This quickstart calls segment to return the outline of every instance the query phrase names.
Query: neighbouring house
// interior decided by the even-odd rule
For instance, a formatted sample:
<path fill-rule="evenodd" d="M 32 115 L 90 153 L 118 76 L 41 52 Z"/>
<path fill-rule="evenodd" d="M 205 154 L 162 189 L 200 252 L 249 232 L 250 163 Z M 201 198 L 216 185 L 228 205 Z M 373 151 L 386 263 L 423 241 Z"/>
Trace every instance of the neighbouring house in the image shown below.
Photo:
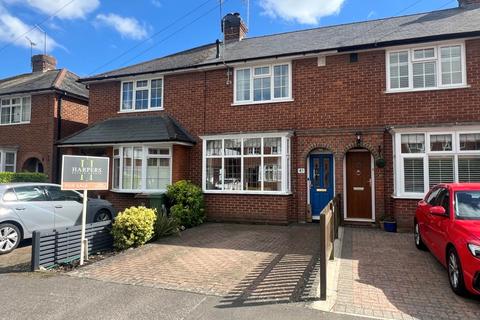
<path fill-rule="evenodd" d="M 344 219 L 349 222 L 372 223 L 387 215 L 395 216 L 400 228 L 411 228 L 416 204 L 431 186 L 440 182 L 464 181 L 480 181 L 480 0 L 460 0 L 458 8 L 384 19 L 250 38 L 246 37 L 247 29 L 239 14 L 228 14 L 223 21 L 224 40 L 161 58 L 82 79 L 90 88 L 89 128 L 60 141 L 65 153 L 111 156 L 111 190 L 100 194 L 120 208 L 146 202 L 150 195 L 163 192 L 168 185 L 180 179 L 188 179 L 202 186 L 205 194 L 208 218 L 213 221 L 230 221 L 284 224 L 318 219 L 320 211 L 337 194 L 342 194 Z"/>
<path fill-rule="evenodd" d="M 41 172 L 47 174 L 50 181 L 57 181 L 60 160 L 55 141 L 72 134 L 88 125 L 88 91 L 85 85 L 77 81 L 80 77 L 65 69 L 56 69 L 56 58 L 41 54 L 32 56 L 32 72 L 0 80 L 0 171 L 15 172 Z"/>

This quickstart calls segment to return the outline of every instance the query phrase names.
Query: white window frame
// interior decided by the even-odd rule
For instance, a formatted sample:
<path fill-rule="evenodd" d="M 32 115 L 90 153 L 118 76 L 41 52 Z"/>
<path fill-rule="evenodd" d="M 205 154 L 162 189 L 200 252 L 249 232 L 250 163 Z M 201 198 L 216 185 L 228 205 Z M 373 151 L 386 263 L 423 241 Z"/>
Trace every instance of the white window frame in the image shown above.
<path fill-rule="evenodd" d="M 207 136 L 201 137 L 203 145 L 202 164 L 202 189 L 204 193 L 211 194 L 246 194 L 279 195 L 287 195 L 291 194 L 291 174 L 287 171 L 291 170 L 290 139 L 292 135 L 290 132 L 284 133 L 264 133 L 227 135 Z M 260 174 L 261 190 L 243 190 L 244 186 L 244 158 L 261 158 L 261 168 L 264 168 L 264 158 L 281 158 L 281 190 L 277 191 L 264 191 L 264 177 L 263 170 L 260 170 Z M 225 158 L 241 158 L 240 179 L 240 183 L 242 190 L 207 190 L 206 185 L 206 173 L 207 159 L 211 158 L 216 159 L 222 159 L 222 169 L 224 169 L 225 163 Z M 263 154 L 264 144 L 264 139 L 261 140 L 261 154 L 255 155 L 243 155 L 244 145 L 244 140 L 254 138 L 281 138 L 281 144 L 282 152 L 279 154 Z M 237 156 L 223 155 L 225 141 L 230 139 L 241 139 L 241 154 Z M 222 155 L 207 156 L 207 140 L 222 140 Z"/>
<path fill-rule="evenodd" d="M 261 64 L 245 66 L 239 66 L 234 69 L 234 84 L 233 82 L 234 100 L 232 105 L 238 105 L 261 104 L 269 103 L 286 102 L 293 101 L 292 94 L 292 64 L 290 60 L 285 62 L 280 62 L 268 64 Z M 261 68 L 264 67 L 270 67 L 270 72 L 269 74 L 271 83 L 270 94 L 271 100 L 254 101 L 254 78 L 262 78 L 267 75 L 263 75 L 255 76 L 254 74 L 255 68 Z M 288 75 L 289 79 L 288 88 L 288 97 L 276 98 L 274 96 L 274 67 L 283 65 L 288 65 Z M 250 99 L 237 101 L 237 71 L 246 69 L 250 69 Z"/>
<path fill-rule="evenodd" d="M 32 98 L 29 94 L 24 96 L 6 96 L 0 97 L 0 126 L 7 126 L 16 125 L 27 124 L 31 123 L 32 111 Z M 9 103 L 8 108 L 10 108 L 10 121 L 11 122 L 2 124 L 1 121 L 1 108 L 6 106 L 2 106 L 1 101 L 6 99 L 10 99 L 10 105 Z M 13 117 L 11 100 L 13 99 L 20 99 L 20 115 L 21 119 L 20 122 L 12 122 Z M 25 98 L 29 98 L 30 102 L 30 118 L 28 121 L 24 121 L 23 118 L 23 99 Z"/>
<path fill-rule="evenodd" d="M 14 155 L 13 171 L 11 172 L 16 172 L 17 168 L 17 151 L 18 150 L 5 148 L 6 149 L 0 149 L 0 172 L 5 172 L 6 162 L 6 154 L 9 153 L 13 153 Z"/>
<path fill-rule="evenodd" d="M 467 84 L 467 67 L 465 43 L 464 41 L 446 42 L 427 44 L 423 44 L 422 46 L 404 46 L 391 48 L 386 50 L 386 93 L 410 92 L 415 91 L 424 91 L 437 90 L 461 88 L 469 87 Z M 450 47 L 453 46 L 460 46 L 461 50 L 462 76 L 462 83 L 458 84 L 452 84 L 446 85 L 442 84 L 442 79 L 441 48 L 446 47 Z M 409 88 L 391 88 L 390 69 L 390 53 L 403 52 L 408 51 Z M 413 88 L 413 63 L 428 62 L 430 61 L 436 61 L 436 80 L 437 86 L 424 88 Z M 428 49 L 433 47 L 435 51 L 435 58 L 414 59 L 414 50 Z"/>
<path fill-rule="evenodd" d="M 147 169 L 147 158 L 157 158 L 170 159 L 169 185 L 172 183 L 173 161 L 173 145 L 155 144 L 123 144 L 121 145 L 117 145 L 113 147 L 114 150 L 117 149 L 119 150 L 119 155 L 115 156 L 113 150 L 112 157 L 112 186 L 111 191 L 119 193 L 142 193 L 146 194 L 155 193 L 161 193 L 166 192 L 166 189 L 146 189 Z M 129 148 L 142 148 L 142 172 L 141 189 L 126 189 L 122 188 L 123 178 L 123 161 L 124 163 L 123 149 L 128 147 Z M 160 155 L 148 156 L 148 148 L 159 148 L 166 149 L 170 150 L 168 155 Z M 120 159 L 119 180 L 119 187 L 117 188 L 114 187 L 115 180 L 114 159 Z M 132 162 L 132 174 L 135 167 Z M 134 155 L 132 152 L 132 159 Z"/>
<path fill-rule="evenodd" d="M 393 136 L 394 149 L 393 160 L 394 158 L 395 197 L 409 199 L 422 199 L 426 193 L 430 190 L 429 183 L 429 158 L 434 158 L 449 157 L 453 158 L 454 176 L 454 182 L 458 182 L 459 177 L 458 168 L 458 158 L 464 156 L 473 156 L 480 157 L 480 150 L 474 151 L 460 151 L 460 134 L 476 133 L 480 133 L 480 127 L 475 127 L 475 129 L 453 128 L 430 128 L 408 131 L 410 130 L 397 130 Z M 423 159 L 424 169 L 424 193 L 406 192 L 404 182 L 404 169 L 403 158 L 419 158 Z M 425 135 L 425 153 L 401 153 L 401 135 L 406 134 L 421 134 Z M 433 135 L 452 135 L 452 151 L 430 151 L 430 137 Z"/>
<path fill-rule="evenodd" d="M 120 88 L 121 88 L 120 93 L 120 104 L 119 113 L 124 113 L 143 112 L 164 110 L 164 101 L 165 81 L 163 76 L 155 76 L 157 77 L 139 78 L 135 78 L 125 79 L 121 81 Z M 162 80 L 161 101 L 161 107 L 151 107 L 151 82 L 154 80 Z M 132 109 L 123 109 L 123 89 L 124 83 L 134 83 L 132 88 L 133 92 L 132 103 Z M 148 90 L 148 108 L 144 109 L 136 110 L 135 107 L 136 97 L 136 93 L 137 89 L 140 90 Z M 142 81 L 147 81 L 147 87 L 137 88 L 137 83 Z"/>

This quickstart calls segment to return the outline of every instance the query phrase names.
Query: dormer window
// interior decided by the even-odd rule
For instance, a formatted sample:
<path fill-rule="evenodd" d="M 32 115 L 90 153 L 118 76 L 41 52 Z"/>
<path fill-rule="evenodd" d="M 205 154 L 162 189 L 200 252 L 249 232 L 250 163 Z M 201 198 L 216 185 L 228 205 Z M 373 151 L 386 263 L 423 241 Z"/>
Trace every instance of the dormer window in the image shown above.
<path fill-rule="evenodd" d="M 235 69 L 235 81 L 234 104 L 246 104 L 272 102 L 290 101 L 292 96 L 291 91 L 291 63 L 266 65 L 243 68 L 244 67 Z"/>
<path fill-rule="evenodd" d="M 146 79 L 127 81 L 123 81 L 121 87 L 121 112 L 136 112 L 163 109 L 163 78 L 156 78 L 154 79 Z"/>

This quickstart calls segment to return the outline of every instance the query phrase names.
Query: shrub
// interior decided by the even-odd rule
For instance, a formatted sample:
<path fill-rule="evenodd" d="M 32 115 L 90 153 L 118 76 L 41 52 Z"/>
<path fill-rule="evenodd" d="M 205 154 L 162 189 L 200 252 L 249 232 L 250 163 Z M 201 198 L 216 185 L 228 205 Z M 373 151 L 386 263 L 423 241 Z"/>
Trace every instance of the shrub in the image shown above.
<path fill-rule="evenodd" d="M 157 219 L 155 225 L 155 234 L 157 238 L 159 238 L 177 234 L 180 232 L 180 228 L 178 220 L 172 217 L 169 217 L 166 211 L 167 210 L 160 210 L 157 215 Z"/>
<path fill-rule="evenodd" d="M 26 182 L 32 182 L 43 183 L 48 181 L 48 176 L 42 173 L 34 173 L 24 172 L 20 173 L 6 172 L 0 172 L 0 183 Z"/>
<path fill-rule="evenodd" d="M 130 207 L 117 215 L 112 226 L 112 234 L 114 238 L 114 246 L 118 249 L 127 249 L 131 247 L 136 247 L 144 244 L 154 236 L 154 229 L 156 218 L 156 214 L 155 210 L 142 207 Z"/>
<path fill-rule="evenodd" d="M 168 186 L 167 193 L 166 193 L 170 206 L 170 213 L 172 217 L 176 219 L 180 224 L 186 228 L 196 226 L 204 222 L 205 218 L 204 201 L 203 194 L 201 188 L 188 181 L 183 180 L 175 183 L 175 184 Z"/>

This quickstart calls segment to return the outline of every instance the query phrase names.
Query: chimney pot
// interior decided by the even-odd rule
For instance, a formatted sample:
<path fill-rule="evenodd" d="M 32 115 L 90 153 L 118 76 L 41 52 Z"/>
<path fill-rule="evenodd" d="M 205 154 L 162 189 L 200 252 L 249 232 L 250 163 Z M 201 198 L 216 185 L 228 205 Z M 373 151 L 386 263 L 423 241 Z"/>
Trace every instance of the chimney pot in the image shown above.
<path fill-rule="evenodd" d="M 248 28 L 247 27 L 241 18 L 240 14 L 238 12 L 234 13 L 230 13 L 225 16 L 222 20 L 222 30 L 224 34 L 225 42 L 228 43 L 233 42 L 240 41 L 245 38 L 248 32 Z"/>
<path fill-rule="evenodd" d="M 56 59 L 52 56 L 47 55 L 43 54 L 40 54 L 32 56 L 31 60 L 32 68 L 32 72 L 45 72 L 47 71 L 56 69 L 56 65 L 57 63 Z"/>

